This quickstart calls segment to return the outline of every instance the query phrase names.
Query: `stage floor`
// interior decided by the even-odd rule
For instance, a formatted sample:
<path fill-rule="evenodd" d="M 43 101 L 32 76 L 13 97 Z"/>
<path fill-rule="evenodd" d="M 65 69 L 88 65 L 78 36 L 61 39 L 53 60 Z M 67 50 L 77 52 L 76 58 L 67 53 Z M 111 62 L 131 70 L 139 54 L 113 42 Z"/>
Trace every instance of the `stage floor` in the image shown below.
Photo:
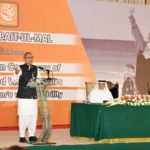
<path fill-rule="evenodd" d="M 69 130 L 71 129 L 53 129 L 52 136 L 50 140 L 52 142 L 56 142 L 58 146 L 59 145 L 69 145 L 86 144 L 94 144 L 95 142 L 93 141 L 74 138 L 70 137 L 70 135 Z M 0 131 L 0 148 L 8 147 L 14 145 L 19 145 L 24 147 L 25 146 L 32 146 L 28 144 L 23 144 L 18 142 L 18 131 Z M 37 137 L 41 131 L 42 130 L 37 130 Z"/>

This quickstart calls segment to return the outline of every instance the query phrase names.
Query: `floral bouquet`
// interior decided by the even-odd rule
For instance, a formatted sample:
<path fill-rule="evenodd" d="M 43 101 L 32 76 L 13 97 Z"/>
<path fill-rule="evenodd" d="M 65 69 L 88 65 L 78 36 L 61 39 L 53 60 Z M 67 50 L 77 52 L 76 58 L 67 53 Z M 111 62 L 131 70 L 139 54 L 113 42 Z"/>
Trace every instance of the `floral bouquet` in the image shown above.
<path fill-rule="evenodd" d="M 110 106 L 119 105 L 123 105 L 138 106 L 150 106 L 150 95 L 125 95 L 127 96 L 122 96 L 118 99 L 113 100 L 106 103 L 106 105 Z"/>

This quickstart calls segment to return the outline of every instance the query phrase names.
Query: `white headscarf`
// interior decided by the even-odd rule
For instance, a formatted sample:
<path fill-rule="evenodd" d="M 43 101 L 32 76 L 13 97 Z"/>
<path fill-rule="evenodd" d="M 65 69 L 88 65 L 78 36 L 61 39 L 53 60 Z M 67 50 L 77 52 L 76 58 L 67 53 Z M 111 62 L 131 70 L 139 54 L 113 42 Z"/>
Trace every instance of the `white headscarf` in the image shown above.
<path fill-rule="evenodd" d="M 108 100 L 113 100 L 113 97 L 110 91 L 109 90 L 106 82 L 103 83 L 105 83 L 105 87 L 104 90 L 100 90 L 98 86 L 98 81 L 95 86 L 90 93 L 88 97 L 88 100 L 92 103 L 101 103 L 105 100 L 110 101 Z"/>

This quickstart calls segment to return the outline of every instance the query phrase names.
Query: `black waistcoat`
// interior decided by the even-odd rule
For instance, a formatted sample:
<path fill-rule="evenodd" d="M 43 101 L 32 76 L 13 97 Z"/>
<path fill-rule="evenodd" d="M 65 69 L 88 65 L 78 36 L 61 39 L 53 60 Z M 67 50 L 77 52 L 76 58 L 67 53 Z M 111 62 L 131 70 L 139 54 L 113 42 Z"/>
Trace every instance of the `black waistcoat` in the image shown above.
<path fill-rule="evenodd" d="M 37 77 L 37 67 L 33 65 L 30 67 L 32 68 L 30 71 L 28 65 L 26 64 L 22 65 L 20 67 L 22 71 L 22 74 L 19 79 L 19 85 L 17 94 L 17 98 L 23 98 L 32 99 L 30 98 L 36 99 L 37 97 L 36 88 L 30 88 L 26 86 L 29 81 L 32 77 L 34 74 L 34 77 Z"/>

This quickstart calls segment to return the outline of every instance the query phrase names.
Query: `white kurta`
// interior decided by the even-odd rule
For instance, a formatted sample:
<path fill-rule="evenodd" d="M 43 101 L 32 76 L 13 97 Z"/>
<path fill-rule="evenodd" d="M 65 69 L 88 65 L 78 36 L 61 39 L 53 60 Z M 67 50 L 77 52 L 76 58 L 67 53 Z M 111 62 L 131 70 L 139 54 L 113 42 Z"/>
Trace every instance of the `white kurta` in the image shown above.
<path fill-rule="evenodd" d="M 19 124 L 19 136 L 21 137 L 25 137 L 25 132 L 26 128 L 28 128 L 29 136 L 30 138 L 30 136 L 34 136 L 35 134 L 36 128 L 37 116 L 38 108 L 38 104 L 37 106 L 38 102 L 37 99 L 32 99 L 22 98 L 18 98 L 18 108 Z M 14 83 L 18 83 L 19 79 L 22 74 L 21 68 L 20 71 L 18 75 L 14 75 L 13 77 L 13 81 Z"/>
<path fill-rule="evenodd" d="M 37 115 L 37 99 L 30 99 L 18 98 L 18 115 L 26 116 L 29 115 Z M 14 83 L 18 83 L 19 79 L 22 74 L 21 68 L 20 71 L 18 75 L 14 75 L 13 77 L 13 81 Z"/>
<path fill-rule="evenodd" d="M 37 115 L 37 99 L 28 99 L 18 98 L 18 115 L 26 116 Z"/>
<path fill-rule="evenodd" d="M 108 88 L 107 83 L 105 83 L 105 87 L 104 90 L 100 90 L 98 87 L 98 84 L 96 84 L 96 85 L 92 90 L 89 95 L 88 98 L 91 103 L 101 103 L 105 100 L 110 101 L 108 100 L 113 100 L 113 97 L 111 93 Z"/>

